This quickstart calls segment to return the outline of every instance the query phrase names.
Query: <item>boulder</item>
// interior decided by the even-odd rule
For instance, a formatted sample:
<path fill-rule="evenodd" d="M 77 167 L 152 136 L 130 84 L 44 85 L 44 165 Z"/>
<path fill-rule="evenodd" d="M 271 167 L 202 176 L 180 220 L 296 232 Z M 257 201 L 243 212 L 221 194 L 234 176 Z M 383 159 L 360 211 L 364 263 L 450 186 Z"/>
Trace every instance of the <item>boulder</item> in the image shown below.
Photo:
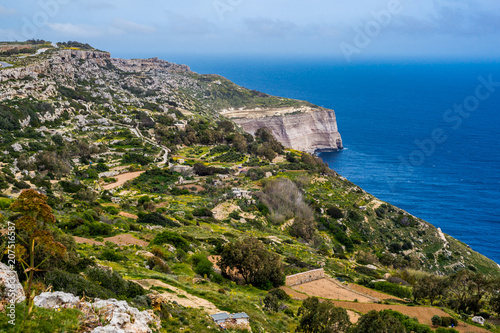
<path fill-rule="evenodd" d="M 96 299 L 96 300 L 92 307 L 97 310 L 105 310 L 105 318 L 108 323 L 105 327 L 96 327 L 91 333 L 151 333 L 152 331 L 149 326 L 152 322 L 159 328 L 160 323 L 158 318 L 154 314 L 152 310 L 140 311 L 136 308 L 129 306 L 126 301 L 119 301 L 115 299 L 104 300 Z"/>
<path fill-rule="evenodd" d="M 59 292 L 44 292 L 34 298 L 34 305 L 39 307 L 51 309 L 66 308 L 72 308 L 77 306 L 80 301 L 80 299 L 72 294 L 58 291 Z"/>
<path fill-rule="evenodd" d="M 19 281 L 17 273 L 4 263 L 0 263 L 0 285 L 6 287 L 1 294 L 1 300 L 7 300 L 10 302 L 19 303 L 25 301 L 25 293 L 23 287 Z"/>
<path fill-rule="evenodd" d="M 473 322 L 478 324 L 483 325 L 485 324 L 485 319 L 483 317 L 479 316 L 476 316 L 472 318 L 472 320 Z"/>

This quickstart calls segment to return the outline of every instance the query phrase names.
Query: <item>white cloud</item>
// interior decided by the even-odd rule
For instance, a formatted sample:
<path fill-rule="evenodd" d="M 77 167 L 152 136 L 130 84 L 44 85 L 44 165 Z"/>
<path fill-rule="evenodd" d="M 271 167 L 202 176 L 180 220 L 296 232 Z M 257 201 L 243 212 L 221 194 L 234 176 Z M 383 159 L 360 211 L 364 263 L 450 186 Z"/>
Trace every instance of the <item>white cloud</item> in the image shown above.
<path fill-rule="evenodd" d="M 71 23 L 49 23 L 48 25 L 52 30 L 56 32 L 62 36 L 79 37 L 93 37 L 101 35 L 100 29 L 94 26 L 86 25 L 75 25 Z"/>
<path fill-rule="evenodd" d="M 14 15 L 17 11 L 14 9 L 4 7 L 0 5 L 0 16 L 9 16 Z"/>

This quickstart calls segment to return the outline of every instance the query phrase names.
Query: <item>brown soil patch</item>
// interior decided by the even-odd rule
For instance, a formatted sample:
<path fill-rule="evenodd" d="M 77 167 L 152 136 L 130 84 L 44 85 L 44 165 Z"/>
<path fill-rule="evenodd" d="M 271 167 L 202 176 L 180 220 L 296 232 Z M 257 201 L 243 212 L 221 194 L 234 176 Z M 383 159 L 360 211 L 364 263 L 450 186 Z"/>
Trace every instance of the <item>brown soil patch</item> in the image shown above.
<path fill-rule="evenodd" d="M 429 307 L 412 307 L 401 305 L 389 305 L 373 303 L 364 303 L 340 301 L 331 301 L 337 306 L 344 308 L 347 310 L 353 310 L 362 313 L 366 313 L 372 310 L 381 311 L 387 309 L 391 309 L 402 313 L 411 317 L 415 317 L 423 324 L 432 325 L 431 319 L 433 315 L 446 316 L 450 316 L 440 309 Z M 455 328 L 460 332 L 481 333 L 489 332 L 487 330 L 469 325 L 466 327 L 464 323 L 460 322 L 458 327 Z M 293 298 L 299 300 L 307 299 L 309 296 L 288 287 L 282 286 L 280 288 Z M 348 311 L 352 323 L 354 319 Z M 360 314 L 356 314 L 357 315 L 356 322 Z"/>
<path fill-rule="evenodd" d="M 134 219 L 137 219 L 138 217 L 137 215 L 125 212 L 121 212 L 117 215 L 121 216 Z"/>
<path fill-rule="evenodd" d="M 382 293 L 356 284 L 348 284 L 348 287 L 359 292 L 366 294 L 370 296 L 375 297 L 381 300 L 386 300 L 390 299 L 397 300 L 403 300 L 399 298 L 398 297 Z"/>
<path fill-rule="evenodd" d="M 123 185 L 126 181 L 134 179 L 140 176 L 145 171 L 139 171 L 135 172 L 131 172 L 118 175 L 112 178 L 117 178 L 117 182 L 110 184 L 102 186 L 104 190 L 108 190 L 117 188 Z"/>
<path fill-rule="evenodd" d="M 191 185 L 187 184 L 189 185 L 176 186 L 180 189 L 186 189 L 190 191 L 191 193 L 193 192 L 197 192 L 206 191 L 204 190 L 206 189 L 199 185 Z M 192 189 L 195 188 L 195 190 Z"/>
<path fill-rule="evenodd" d="M 366 313 L 372 310 L 380 311 L 390 309 L 418 319 L 420 323 L 432 326 L 431 318 L 435 315 L 444 316 L 449 316 L 447 313 L 438 308 L 426 307 L 412 307 L 401 305 L 391 305 L 368 303 L 361 303 L 337 301 L 332 301 L 336 306 L 357 311 L 362 313 Z M 469 325 L 465 326 L 465 323 L 459 321 L 459 326 L 454 328 L 460 332 L 481 333 L 489 332 L 487 330 Z"/>
<path fill-rule="evenodd" d="M 373 302 L 373 299 L 362 295 L 352 291 L 346 288 L 341 287 L 329 279 L 321 279 L 301 284 L 302 285 L 293 286 L 293 289 L 306 294 L 312 296 L 338 300 L 352 301 L 357 300 L 364 303 Z"/>
<path fill-rule="evenodd" d="M 133 236 L 129 234 L 121 234 L 123 235 L 112 236 L 114 237 L 105 238 L 104 241 L 109 241 L 115 244 L 122 246 L 137 245 L 141 246 L 145 246 L 149 245 L 149 243 L 145 241 L 138 239 Z"/>
<path fill-rule="evenodd" d="M 174 301 L 181 305 L 185 307 L 198 308 L 203 310 L 209 314 L 215 314 L 221 312 L 214 304 L 207 300 L 200 298 L 188 293 L 183 290 L 170 285 L 158 280 L 150 279 L 143 280 L 135 280 L 135 282 L 139 284 L 146 289 L 148 289 L 154 286 L 160 287 L 168 289 L 173 292 L 168 292 L 168 291 L 161 293 L 161 298 L 165 301 L 170 302 Z M 181 295 L 184 297 L 179 297 Z"/>
<path fill-rule="evenodd" d="M 81 244 L 99 245 L 104 245 L 104 243 L 102 242 L 91 239 L 84 238 L 82 237 L 74 236 L 75 242 Z"/>

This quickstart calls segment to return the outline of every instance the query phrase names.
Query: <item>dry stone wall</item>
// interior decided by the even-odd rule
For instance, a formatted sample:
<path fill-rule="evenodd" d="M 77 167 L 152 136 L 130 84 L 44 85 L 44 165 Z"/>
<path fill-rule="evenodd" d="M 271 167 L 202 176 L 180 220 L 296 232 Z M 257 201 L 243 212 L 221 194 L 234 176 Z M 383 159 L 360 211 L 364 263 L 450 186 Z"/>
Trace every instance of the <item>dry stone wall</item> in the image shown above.
<path fill-rule="evenodd" d="M 305 272 L 289 276 L 286 277 L 286 286 L 294 286 L 313 281 L 325 278 L 325 274 L 323 268 L 319 269 L 318 269 Z"/>

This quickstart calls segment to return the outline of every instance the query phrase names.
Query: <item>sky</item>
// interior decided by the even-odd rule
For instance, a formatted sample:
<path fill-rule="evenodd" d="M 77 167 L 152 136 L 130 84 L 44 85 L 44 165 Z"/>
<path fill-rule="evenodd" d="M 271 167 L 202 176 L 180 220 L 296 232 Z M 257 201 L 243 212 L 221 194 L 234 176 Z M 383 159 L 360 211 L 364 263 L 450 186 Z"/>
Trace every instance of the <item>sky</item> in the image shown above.
<path fill-rule="evenodd" d="M 157 55 L 233 55 L 299 57 L 328 57 L 350 61 L 379 58 L 495 59 L 500 56 L 500 1 L 494 0 L 295 0 L 147 0 L 140 1 L 122 0 L 34 0 L 12 1 L 0 0 L 0 40 L 23 40 L 35 38 L 56 41 L 76 40 L 110 52 L 115 57 L 151 57 Z"/>

